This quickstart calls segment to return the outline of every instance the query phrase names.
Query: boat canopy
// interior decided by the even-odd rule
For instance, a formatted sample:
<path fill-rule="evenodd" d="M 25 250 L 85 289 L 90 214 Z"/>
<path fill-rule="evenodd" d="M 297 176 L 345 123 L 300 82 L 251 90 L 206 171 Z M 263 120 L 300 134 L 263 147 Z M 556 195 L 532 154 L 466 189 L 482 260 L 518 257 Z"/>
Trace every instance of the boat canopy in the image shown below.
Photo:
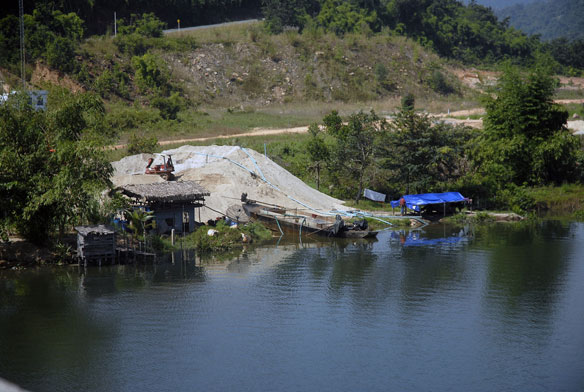
<path fill-rule="evenodd" d="M 425 205 L 436 204 L 440 204 L 462 202 L 466 201 L 466 198 L 462 196 L 459 192 L 448 192 L 444 193 L 430 193 L 422 194 L 406 195 L 402 196 L 405 200 L 407 208 L 416 211 L 420 211 L 420 207 Z M 399 207 L 399 199 L 389 202 L 393 208 Z"/>

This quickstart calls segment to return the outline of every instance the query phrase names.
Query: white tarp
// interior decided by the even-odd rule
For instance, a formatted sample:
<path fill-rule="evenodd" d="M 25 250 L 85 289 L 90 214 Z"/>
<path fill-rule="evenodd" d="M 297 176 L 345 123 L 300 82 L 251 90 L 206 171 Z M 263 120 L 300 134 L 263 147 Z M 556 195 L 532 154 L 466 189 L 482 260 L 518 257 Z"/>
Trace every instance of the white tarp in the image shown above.
<path fill-rule="evenodd" d="M 368 189 L 364 189 L 364 194 L 363 196 L 368 199 L 379 202 L 385 202 L 386 199 L 386 195 L 382 193 L 376 192 L 372 190 Z"/>

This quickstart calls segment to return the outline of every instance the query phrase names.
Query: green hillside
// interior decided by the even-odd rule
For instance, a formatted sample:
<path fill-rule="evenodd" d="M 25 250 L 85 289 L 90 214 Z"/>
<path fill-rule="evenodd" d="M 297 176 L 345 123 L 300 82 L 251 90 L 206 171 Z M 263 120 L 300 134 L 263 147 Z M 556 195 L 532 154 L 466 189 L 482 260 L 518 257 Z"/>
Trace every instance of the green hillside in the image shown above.
<path fill-rule="evenodd" d="M 510 24 L 524 32 L 531 35 L 540 35 L 543 40 L 550 40 L 558 38 L 565 38 L 570 40 L 579 39 L 584 39 L 584 1 L 580 0 L 556 0 L 552 1 L 539 1 L 527 4 L 520 4 L 505 8 L 496 13 L 501 18 L 509 18 Z"/>

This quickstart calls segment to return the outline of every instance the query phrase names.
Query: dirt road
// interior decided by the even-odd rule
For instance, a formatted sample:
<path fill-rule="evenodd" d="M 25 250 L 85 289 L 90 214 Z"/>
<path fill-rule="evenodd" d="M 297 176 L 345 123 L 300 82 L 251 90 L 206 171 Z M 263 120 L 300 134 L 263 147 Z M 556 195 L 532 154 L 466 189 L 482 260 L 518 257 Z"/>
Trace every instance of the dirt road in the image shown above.
<path fill-rule="evenodd" d="M 228 139 L 243 137 L 304 133 L 308 132 L 308 126 L 302 126 L 290 128 L 256 128 L 249 132 L 235 134 L 204 137 L 179 139 L 173 140 L 163 140 L 159 141 L 159 145 L 167 145 L 182 144 L 194 142 L 203 142 L 211 140 Z M 431 114 L 431 116 L 444 121 L 449 124 L 458 125 L 464 125 L 476 128 L 482 128 L 482 119 L 461 119 L 455 117 L 467 117 L 486 114 L 484 108 L 475 108 L 473 109 L 455 111 L 444 113 Z M 584 99 L 566 99 L 564 100 L 556 100 L 555 102 L 560 104 L 575 103 L 584 103 Z M 110 149 L 118 149 L 125 148 L 127 144 L 112 145 Z"/>
<path fill-rule="evenodd" d="M 308 126 L 300 126 L 302 127 L 286 128 L 275 128 L 273 129 L 257 128 L 249 132 L 236 134 L 212 136 L 210 137 L 203 137 L 183 139 L 167 140 L 162 140 L 157 143 L 161 145 L 182 144 L 192 142 L 201 142 L 220 139 L 228 139 L 240 137 L 260 136 L 267 135 L 289 134 L 300 133 L 304 133 L 308 132 Z M 128 144 L 120 144 L 110 147 L 113 149 L 125 148 Z"/>

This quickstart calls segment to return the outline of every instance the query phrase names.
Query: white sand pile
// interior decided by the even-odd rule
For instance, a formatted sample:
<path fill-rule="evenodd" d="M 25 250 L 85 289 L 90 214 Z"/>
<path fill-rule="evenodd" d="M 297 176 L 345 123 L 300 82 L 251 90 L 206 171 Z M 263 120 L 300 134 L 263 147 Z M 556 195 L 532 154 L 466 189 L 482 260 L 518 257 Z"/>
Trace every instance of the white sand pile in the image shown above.
<path fill-rule="evenodd" d="M 297 208 L 301 210 L 309 210 L 306 206 L 321 211 L 327 212 L 335 209 L 346 210 L 341 201 L 324 194 L 312 188 L 265 156 L 249 149 L 244 150 L 238 146 L 190 146 L 186 145 L 176 149 L 164 151 L 163 154 L 171 154 L 174 161 L 176 181 L 197 181 L 211 193 L 204 203 L 211 208 L 201 209 L 201 220 L 213 219 L 220 215 L 217 211 L 224 213 L 230 205 L 240 204 L 241 193 L 247 193 L 249 199 L 280 205 L 289 208 Z M 140 154 L 124 158 L 111 164 L 114 168 L 114 176 L 112 180 L 116 185 L 161 182 L 165 180 L 156 175 L 143 175 L 148 159 L 154 155 L 148 154 Z M 155 164 L 163 162 L 161 157 L 155 157 Z"/>
<path fill-rule="evenodd" d="M 584 133 L 584 120 L 576 120 L 574 121 L 568 121 L 567 125 L 569 129 L 573 130 L 575 135 L 583 135 Z"/>

